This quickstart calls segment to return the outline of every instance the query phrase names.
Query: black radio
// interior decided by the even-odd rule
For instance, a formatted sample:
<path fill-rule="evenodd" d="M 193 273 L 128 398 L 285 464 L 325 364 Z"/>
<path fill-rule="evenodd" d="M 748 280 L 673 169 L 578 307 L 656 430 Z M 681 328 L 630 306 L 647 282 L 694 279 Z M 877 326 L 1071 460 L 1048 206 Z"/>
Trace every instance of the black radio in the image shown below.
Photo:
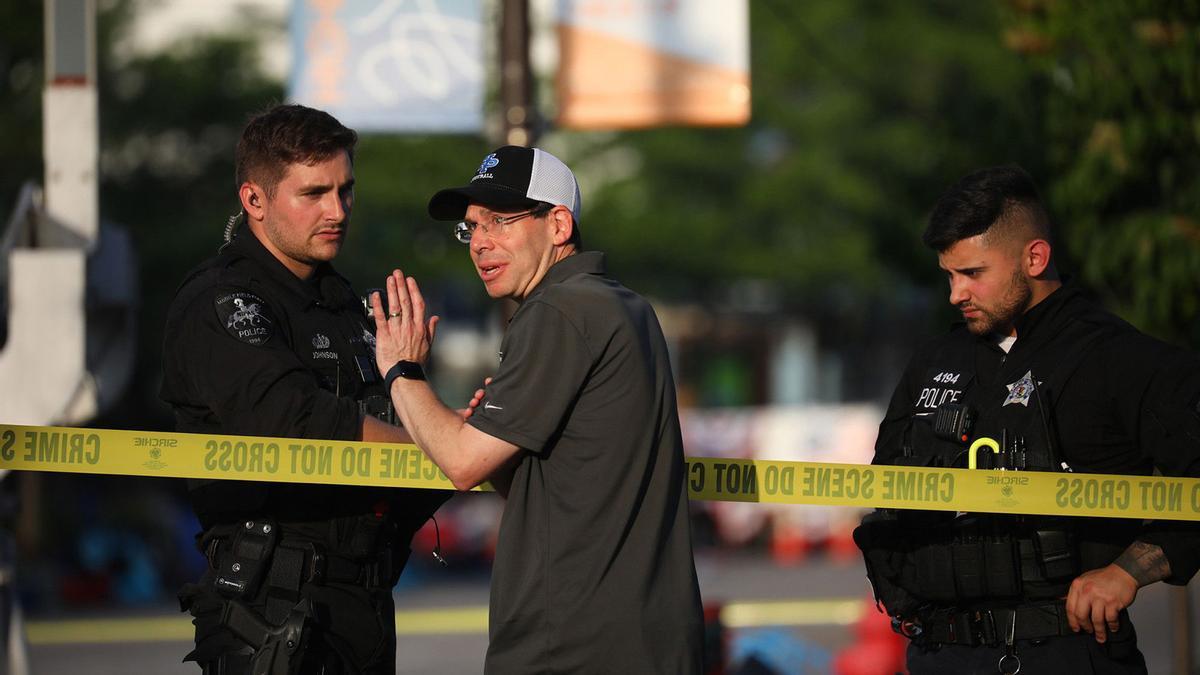
<path fill-rule="evenodd" d="M 954 403 L 944 403 L 936 409 L 933 425 L 934 434 L 939 438 L 966 444 L 969 440 L 972 427 L 977 417 L 976 411 L 966 405 Z"/>

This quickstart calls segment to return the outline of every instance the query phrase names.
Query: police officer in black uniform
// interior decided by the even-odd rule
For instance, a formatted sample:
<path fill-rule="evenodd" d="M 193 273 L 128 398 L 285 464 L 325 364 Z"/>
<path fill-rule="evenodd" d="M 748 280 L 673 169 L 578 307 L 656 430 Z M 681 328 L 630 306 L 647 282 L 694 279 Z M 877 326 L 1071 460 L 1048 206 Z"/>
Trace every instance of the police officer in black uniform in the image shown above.
<path fill-rule="evenodd" d="M 919 350 L 905 372 L 879 429 L 874 464 L 966 468 L 974 455 L 977 468 L 1145 475 L 1200 476 L 1200 361 L 1192 354 L 1148 337 L 1086 299 L 1079 289 L 1059 279 L 1051 254 L 1049 219 L 1029 175 L 1013 165 L 973 172 L 951 187 L 937 202 L 922 240 L 938 253 L 939 265 L 950 278 L 950 302 L 961 310 L 964 322 Z M 1034 517 L 881 510 L 866 517 L 854 535 L 865 555 L 869 577 L 896 630 L 909 637 L 908 664 L 911 673 L 1146 673 L 1126 610 L 1141 586 L 1157 581 L 1185 585 L 1200 566 L 1200 533 L 1196 523 L 1072 517 Z M 1070 503 L 1086 503 L 1087 493 L 1069 487 L 1060 497 Z M 996 448 L 975 445 L 981 437 L 995 440 Z"/>
<path fill-rule="evenodd" d="M 246 225 L 238 234 L 233 221 L 221 251 L 188 274 L 171 304 L 165 329 L 162 398 L 174 408 L 178 431 L 399 443 L 412 441 L 393 421 L 391 404 L 374 365 L 374 330 L 365 317 L 363 301 L 330 265 L 346 236 L 354 194 L 353 151 L 358 136 L 327 113 L 297 105 L 280 105 L 251 119 L 237 145 L 236 180 Z M 393 673 L 395 668 L 394 610 L 391 591 L 407 559 L 411 537 L 449 496 L 449 492 L 219 480 L 189 481 L 192 502 L 203 529 L 197 543 L 211 566 L 202 579 L 180 591 L 181 604 L 194 616 L 196 647 L 186 658 L 198 662 L 206 674 Z M 314 440 L 310 447 L 280 449 L 279 462 L 319 461 L 337 445 L 328 440 Z M 249 457 L 249 449 L 230 446 L 213 457 L 221 465 L 235 469 Z"/>

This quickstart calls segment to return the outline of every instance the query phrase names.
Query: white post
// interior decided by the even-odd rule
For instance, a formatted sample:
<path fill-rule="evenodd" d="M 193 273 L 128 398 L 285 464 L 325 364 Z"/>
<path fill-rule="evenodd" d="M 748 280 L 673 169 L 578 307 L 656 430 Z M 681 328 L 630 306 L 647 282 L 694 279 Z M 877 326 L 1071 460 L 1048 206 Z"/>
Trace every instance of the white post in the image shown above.
<path fill-rule="evenodd" d="M 83 248 L 91 250 L 98 238 L 98 110 L 95 65 L 95 0 L 45 0 L 46 86 L 43 99 L 43 143 L 45 166 L 45 209 L 53 221 L 82 240 Z M 52 231 L 42 231 L 36 246 L 78 247 L 79 243 Z"/>
<path fill-rule="evenodd" d="M 98 107 L 96 87 L 95 0 L 45 0 L 46 85 L 43 98 L 44 204 L 31 199 L 19 206 L 9 226 L 28 236 L 17 237 L 15 231 L 0 239 L 13 247 L 0 252 L 8 257 L 8 336 L 0 356 L 0 413 L 5 423 L 34 425 L 79 423 L 95 414 L 95 394 L 86 364 L 86 323 L 87 255 L 96 247 L 99 236 L 98 189 Z M 20 611 L 12 589 L 15 560 L 6 552 L 0 562 L 0 584 L 6 586 L 0 605 L 0 624 L 6 628 L 1 638 L 0 668 L 10 675 L 28 675 L 28 662 Z M 10 541 L 0 545 L 11 552 Z"/>

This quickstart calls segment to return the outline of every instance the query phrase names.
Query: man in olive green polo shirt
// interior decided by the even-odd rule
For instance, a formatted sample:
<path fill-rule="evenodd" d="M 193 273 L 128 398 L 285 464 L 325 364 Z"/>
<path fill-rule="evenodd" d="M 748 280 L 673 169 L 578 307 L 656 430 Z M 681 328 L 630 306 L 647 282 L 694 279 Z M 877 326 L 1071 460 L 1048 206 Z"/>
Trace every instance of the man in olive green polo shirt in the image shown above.
<path fill-rule="evenodd" d="M 578 224 L 580 197 L 575 176 L 561 161 L 540 149 L 505 146 L 486 156 L 468 185 L 440 191 L 428 203 L 434 219 L 458 221 L 454 235 L 469 246 L 471 259 L 490 296 L 520 302 L 502 343 L 501 364 L 474 413 L 466 422 L 437 398 L 422 374 L 437 318 L 426 319 L 424 302 L 415 281 L 397 270 L 387 279 L 387 316 L 379 297 L 374 298 L 378 365 L 406 429 L 460 490 L 490 481 L 507 497 L 496 553 L 490 606 L 490 642 L 484 670 L 492 674 L 549 672 L 690 674 L 702 672 L 702 614 L 690 539 L 682 444 L 673 382 L 663 334 L 650 304 L 606 274 L 602 252 L 582 252 Z"/>

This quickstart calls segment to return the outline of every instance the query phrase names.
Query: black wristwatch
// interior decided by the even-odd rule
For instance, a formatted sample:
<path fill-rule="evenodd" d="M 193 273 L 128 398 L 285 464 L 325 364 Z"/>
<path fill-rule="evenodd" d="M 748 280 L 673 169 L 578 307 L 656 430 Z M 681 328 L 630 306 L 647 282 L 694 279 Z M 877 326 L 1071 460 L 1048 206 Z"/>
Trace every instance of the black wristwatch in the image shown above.
<path fill-rule="evenodd" d="M 421 365 L 415 362 L 405 360 L 401 360 L 391 367 L 385 376 L 384 380 L 385 390 L 390 395 L 395 379 L 402 377 L 406 379 L 423 380 L 427 379 Z"/>

